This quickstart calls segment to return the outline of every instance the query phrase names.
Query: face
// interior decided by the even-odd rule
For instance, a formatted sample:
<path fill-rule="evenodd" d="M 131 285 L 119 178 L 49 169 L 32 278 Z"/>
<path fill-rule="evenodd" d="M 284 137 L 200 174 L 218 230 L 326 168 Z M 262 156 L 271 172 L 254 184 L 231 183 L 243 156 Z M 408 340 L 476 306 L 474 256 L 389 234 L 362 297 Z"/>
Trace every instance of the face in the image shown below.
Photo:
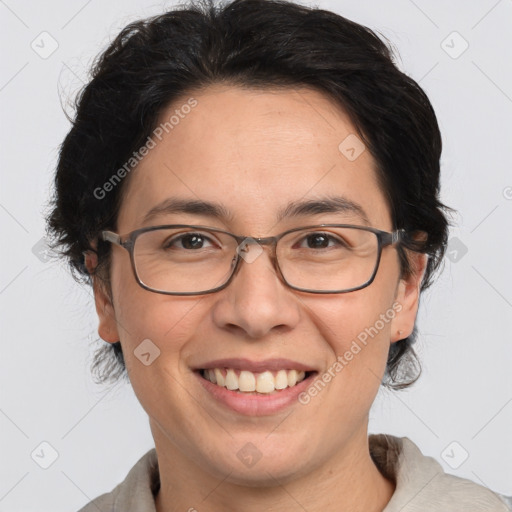
<path fill-rule="evenodd" d="M 414 326 L 422 268 L 420 256 L 415 274 L 401 280 L 397 250 L 392 247 L 384 247 L 377 276 L 370 286 L 350 293 L 321 295 L 291 290 L 278 278 L 266 248 L 252 262 L 244 261 L 230 284 L 219 292 L 196 296 L 171 296 L 150 292 L 136 284 L 127 250 L 113 244 L 111 270 L 112 301 L 97 282 L 95 286 L 100 336 L 108 342 L 121 341 L 128 373 L 136 395 L 149 416 L 157 450 L 172 453 L 190 467 L 223 479 L 229 472 L 231 481 L 256 486 L 274 477 L 281 481 L 314 471 L 329 471 L 342 457 L 355 457 L 366 441 L 368 414 L 384 373 L 390 343 L 410 335 Z M 326 223 L 368 225 L 386 231 L 392 231 L 391 212 L 376 178 L 375 163 L 369 151 L 363 151 L 354 161 L 340 151 L 340 143 L 356 132 L 348 117 L 320 93 L 309 90 L 258 91 L 217 85 L 191 94 L 198 104 L 156 144 L 129 177 L 118 219 L 117 232 L 123 235 L 141 227 L 168 224 L 200 224 L 251 237 L 273 236 L 295 227 Z M 230 368 L 238 378 L 243 370 L 257 376 L 265 371 L 291 378 L 289 370 L 307 371 L 302 382 L 271 393 L 237 392 L 207 381 L 200 370 L 218 367 L 225 377 Z M 278 217 L 278 213 L 294 202 L 326 199 L 339 196 L 361 208 Z M 148 212 L 171 198 L 220 204 L 227 215 L 219 217 L 204 213 L 162 211 L 146 219 Z M 136 355 L 142 340 L 151 340 L 150 353 L 157 347 L 160 354 L 149 364 L 143 364 Z M 190 96 L 170 106 L 161 119 L 167 120 Z"/>

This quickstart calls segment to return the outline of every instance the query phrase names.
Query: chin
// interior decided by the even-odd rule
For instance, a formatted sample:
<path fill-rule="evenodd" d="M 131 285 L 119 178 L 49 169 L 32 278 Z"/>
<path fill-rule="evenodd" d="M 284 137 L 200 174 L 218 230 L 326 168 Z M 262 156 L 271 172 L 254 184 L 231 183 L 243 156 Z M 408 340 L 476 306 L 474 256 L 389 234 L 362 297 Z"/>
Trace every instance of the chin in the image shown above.
<path fill-rule="evenodd" d="M 238 486 L 253 488 L 263 488 L 274 487 L 277 485 L 284 485 L 301 476 L 308 473 L 307 464 L 302 461 L 303 466 L 299 468 L 296 461 L 292 462 L 280 461 L 268 461 L 265 463 L 260 460 L 255 466 L 248 468 L 239 468 L 240 464 L 235 464 L 226 470 L 231 471 L 225 481 Z"/>
<path fill-rule="evenodd" d="M 304 448 L 304 439 L 299 442 L 291 442 L 290 436 L 283 435 L 271 441 L 264 439 L 267 434 L 259 436 L 244 436 L 243 440 L 238 440 L 230 447 L 220 448 L 221 454 L 211 461 L 212 451 L 208 453 L 210 470 L 217 478 L 221 478 L 233 484 L 248 487 L 273 487 L 284 484 L 310 472 L 315 468 L 314 456 L 311 442 Z"/>

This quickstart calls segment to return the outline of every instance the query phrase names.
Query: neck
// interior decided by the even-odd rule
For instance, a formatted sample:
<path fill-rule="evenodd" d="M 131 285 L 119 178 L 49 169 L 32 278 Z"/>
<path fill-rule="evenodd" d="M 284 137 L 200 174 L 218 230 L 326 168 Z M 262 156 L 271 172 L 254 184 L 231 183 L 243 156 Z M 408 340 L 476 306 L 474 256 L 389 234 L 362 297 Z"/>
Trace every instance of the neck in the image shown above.
<path fill-rule="evenodd" d="M 161 486 L 155 502 L 157 512 L 197 511 L 204 512 L 214 512 L 220 510 L 231 512 L 242 510 L 246 512 L 258 512 L 262 510 L 278 510 L 282 512 L 295 512 L 299 507 L 310 512 L 349 510 L 356 512 L 382 512 L 391 498 L 395 490 L 395 483 L 385 478 L 375 465 L 370 455 L 366 428 L 361 434 L 353 438 L 342 454 L 336 454 L 325 464 L 298 478 L 291 477 L 285 481 L 279 481 L 273 478 L 261 487 L 245 486 L 229 482 L 228 478 L 217 477 L 205 472 L 190 460 L 164 437 L 156 436 L 155 443 L 158 456 Z"/>

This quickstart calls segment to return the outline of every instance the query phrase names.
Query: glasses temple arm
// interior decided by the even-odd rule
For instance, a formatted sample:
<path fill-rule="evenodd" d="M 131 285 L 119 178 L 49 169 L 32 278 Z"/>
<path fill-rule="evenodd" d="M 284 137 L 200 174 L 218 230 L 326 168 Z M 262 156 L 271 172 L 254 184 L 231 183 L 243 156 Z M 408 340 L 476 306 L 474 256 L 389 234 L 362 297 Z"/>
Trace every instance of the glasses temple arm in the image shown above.
<path fill-rule="evenodd" d="M 103 241 L 107 241 L 118 245 L 121 245 L 121 239 L 120 235 L 110 231 L 102 231 L 101 236 L 102 234 L 102 239 Z"/>
<path fill-rule="evenodd" d="M 395 244 L 396 243 L 401 242 L 405 240 L 407 235 L 406 230 L 402 228 L 395 231 L 391 233 L 391 245 Z"/>

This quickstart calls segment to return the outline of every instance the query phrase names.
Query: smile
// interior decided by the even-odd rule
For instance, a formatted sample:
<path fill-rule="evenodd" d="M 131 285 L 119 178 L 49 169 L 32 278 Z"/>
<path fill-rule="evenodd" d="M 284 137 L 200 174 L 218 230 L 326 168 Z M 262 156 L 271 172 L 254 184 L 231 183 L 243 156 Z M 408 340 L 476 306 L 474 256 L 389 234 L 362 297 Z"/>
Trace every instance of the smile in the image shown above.
<path fill-rule="evenodd" d="M 240 370 L 229 368 L 213 368 L 201 370 L 201 374 L 205 379 L 218 386 L 233 391 L 238 391 L 243 393 L 266 394 L 270 394 L 284 390 L 295 386 L 306 378 L 307 374 L 304 370 L 291 370 L 281 369 L 277 371 L 273 371 L 267 370 L 262 372 L 256 373 L 246 370 Z"/>
<path fill-rule="evenodd" d="M 290 407 L 298 406 L 302 407 L 298 400 L 299 394 L 309 387 L 320 371 L 314 367 L 295 360 L 283 358 L 274 358 L 262 360 L 253 360 L 245 358 L 224 358 L 211 361 L 205 361 L 192 367 L 193 373 L 197 378 L 200 385 L 206 393 L 204 405 L 209 408 L 213 407 L 248 416 L 264 416 L 273 415 Z"/>

